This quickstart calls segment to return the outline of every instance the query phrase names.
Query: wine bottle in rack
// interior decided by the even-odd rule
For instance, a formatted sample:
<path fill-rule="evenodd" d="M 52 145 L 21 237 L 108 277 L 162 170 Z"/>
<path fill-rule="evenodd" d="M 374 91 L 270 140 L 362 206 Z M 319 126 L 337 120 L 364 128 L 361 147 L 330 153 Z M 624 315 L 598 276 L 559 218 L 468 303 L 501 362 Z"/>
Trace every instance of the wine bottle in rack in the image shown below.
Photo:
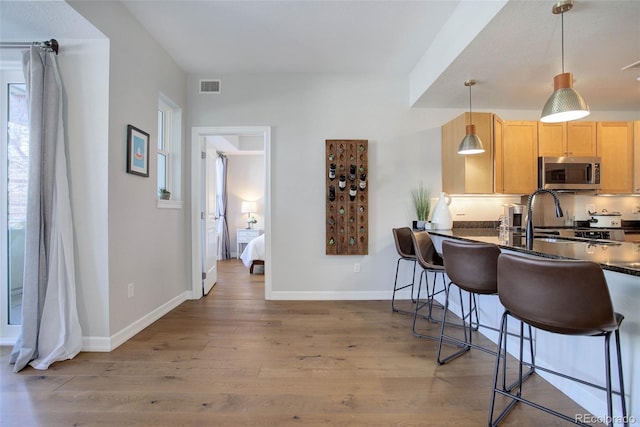
<path fill-rule="evenodd" d="M 357 193 L 357 188 L 355 184 L 354 184 L 350 186 L 349 195 L 350 201 L 354 201 L 356 197 Z"/>
<path fill-rule="evenodd" d="M 346 178 L 344 175 L 340 175 L 339 180 L 339 188 L 341 191 L 345 190 L 346 186 Z"/>
<path fill-rule="evenodd" d="M 329 179 L 333 181 L 336 177 L 336 165 L 332 163 L 333 164 L 330 164 L 328 173 Z"/>
<path fill-rule="evenodd" d="M 350 165 L 349 176 L 349 180 L 351 181 L 355 181 L 356 177 L 356 165 L 352 165 L 354 164 Z"/>
<path fill-rule="evenodd" d="M 362 173 L 360 176 L 359 186 L 360 190 L 365 190 L 366 186 L 366 174 Z"/>

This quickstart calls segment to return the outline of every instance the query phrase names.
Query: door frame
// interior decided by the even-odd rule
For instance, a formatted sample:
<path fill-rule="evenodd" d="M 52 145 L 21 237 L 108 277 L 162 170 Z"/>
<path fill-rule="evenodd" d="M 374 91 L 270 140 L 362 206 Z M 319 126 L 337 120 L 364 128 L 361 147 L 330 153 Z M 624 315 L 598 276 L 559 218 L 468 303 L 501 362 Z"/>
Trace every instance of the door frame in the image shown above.
<path fill-rule="evenodd" d="M 271 132 L 271 126 L 212 126 L 210 127 L 192 127 L 191 138 L 191 201 L 190 205 L 191 231 L 191 270 L 192 291 L 191 299 L 199 299 L 203 297 L 202 286 L 202 261 L 201 238 L 201 196 L 202 192 L 201 142 L 208 136 L 218 135 L 225 136 L 262 136 L 264 143 L 265 182 L 264 195 L 265 257 L 265 299 L 271 299 L 272 282 L 271 257 Z"/>

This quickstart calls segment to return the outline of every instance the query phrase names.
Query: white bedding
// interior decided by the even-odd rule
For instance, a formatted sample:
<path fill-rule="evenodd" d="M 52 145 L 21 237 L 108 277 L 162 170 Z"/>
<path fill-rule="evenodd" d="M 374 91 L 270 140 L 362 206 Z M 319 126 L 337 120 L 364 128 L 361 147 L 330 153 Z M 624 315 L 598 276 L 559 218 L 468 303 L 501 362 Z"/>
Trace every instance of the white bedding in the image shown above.
<path fill-rule="evenodd" d="M 260 260 L 264 261 L 265 257 L 265 245 L 264 234 L 263 234 L 251 240 L 246 246 L 240 257 L 245 267 L 249 268 L 254 260 Z"/>

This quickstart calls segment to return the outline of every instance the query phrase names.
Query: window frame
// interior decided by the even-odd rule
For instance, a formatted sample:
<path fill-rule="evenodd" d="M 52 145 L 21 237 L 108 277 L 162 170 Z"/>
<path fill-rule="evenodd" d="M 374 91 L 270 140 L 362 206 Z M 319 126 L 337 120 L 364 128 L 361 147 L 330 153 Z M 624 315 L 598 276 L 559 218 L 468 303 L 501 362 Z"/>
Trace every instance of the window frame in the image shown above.
<path fill-rule="evenodd" d="M 0 234 L 0 247 L 7 249 L 5 255 L 0 262 L 0 275 L 4 279 L 0 281 L 3 285 L 0 289 L 0 340 L 0 345 L 14 345 L 22 327 L 21 324 L 9 324 L 9 294 L 10 290 L 9 271 L 9 256 L 8 246 L 9 242 L 8 223 L 8 171 L 6 166 L 8 159 L 8 130 L 9 84 L 24 84 L 24 74 L 20 68 L 8 67 L 0 70 L 0 114 L 1 118 L 0 129 L 2 136 L 0 143 L 0 161 L 5 167 L 0 168 L 0 226 L 3 230 Z"/>
<path fill-rule="evenodd" d="M 160 93 L 158 103 L 158 113 L 162 112 L 162 135 L 157 134 L 157 138 L 162 138 L 162 145 L 163 149 L 158 149 L 159 141 L 157 141 L 155 146 L 157 151 L 156 160 L 157 171 L 159 171 L 160 156 L 165 156 L 166 161 L 165 170 L 166 189 L 171 193 L 171 200 L 166 200 L 160 199 L 158 177 L 156 179 L 157 207 L 178 209 L 182 208 L 183 203 L 181 199 L 181 163 L 182 157 L 181 153 L 182 145 L 181 131 L 182 127 L 182 110 L 166 96 Z M 158 123 L 158 130 L 160 130 L 160 123 Z"/>

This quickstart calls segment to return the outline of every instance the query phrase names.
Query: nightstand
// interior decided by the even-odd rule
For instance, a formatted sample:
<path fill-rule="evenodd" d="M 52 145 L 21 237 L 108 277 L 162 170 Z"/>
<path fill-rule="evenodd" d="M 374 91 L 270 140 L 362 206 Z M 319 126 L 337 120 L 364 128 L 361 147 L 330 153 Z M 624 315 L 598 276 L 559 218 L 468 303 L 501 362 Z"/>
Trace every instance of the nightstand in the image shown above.
<path fill-rule="evenodd" d="M 243 249 L 244 251 L 244 246 L 252 240 L 257 237 L 261 234 L 261 230 L 257 229 L 237 229 L 236 233 L 237 245 L 237 258 L 238 260 L 241 254 Z"/>

